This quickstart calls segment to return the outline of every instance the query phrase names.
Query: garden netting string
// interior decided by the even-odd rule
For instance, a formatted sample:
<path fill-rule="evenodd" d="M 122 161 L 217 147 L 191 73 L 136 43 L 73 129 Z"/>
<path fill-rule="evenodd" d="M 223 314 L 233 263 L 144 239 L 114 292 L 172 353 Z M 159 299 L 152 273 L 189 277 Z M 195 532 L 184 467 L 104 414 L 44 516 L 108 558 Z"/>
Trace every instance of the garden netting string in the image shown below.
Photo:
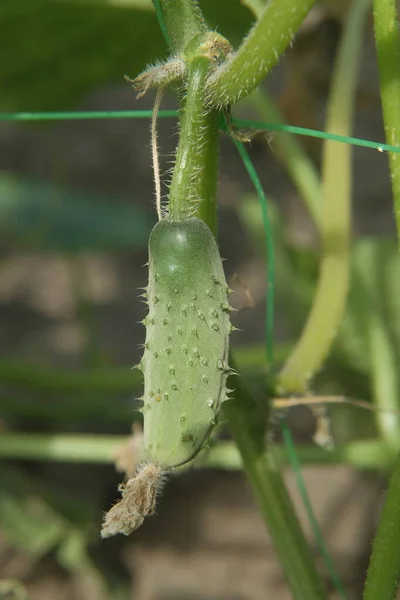
<path fill-rule="evenodd" d="M 232 124 L 237 127 L 250 127 L 267 133 L 275 131 L 339 142 L 366 148 L 374 149 L 382 153 L 387 152 L 400 153 L 400 147 L 361 138 L 336 134 L 319 130 L 277 123 L 271 123 L 262 121 L 243 119 L 232 119 Z M 152 110 L 117 110 L 115 111 L 74 111 L 28 112 L 0 113 L 0 121 L 14 121 L 18 122 L 31 121 L 93 120 L 110 119 L 152 118 Z M 158 114 L 158 118 L 177 118 L 179 114 L 177 110 L 160 110 Z"/>

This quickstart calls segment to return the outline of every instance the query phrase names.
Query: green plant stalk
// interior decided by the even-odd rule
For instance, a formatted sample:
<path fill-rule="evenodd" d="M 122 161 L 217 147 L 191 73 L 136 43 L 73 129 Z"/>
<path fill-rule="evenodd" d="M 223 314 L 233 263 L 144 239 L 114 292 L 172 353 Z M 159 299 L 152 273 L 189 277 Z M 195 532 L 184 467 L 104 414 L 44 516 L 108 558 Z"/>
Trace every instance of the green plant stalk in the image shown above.
<path fill-rule="evenodd" d="M 0 435 L 0 457 L 27 460 L 41 460 L 98 463 L 107 463 L 115 461 L 114 453 L 128 440 L 128 436 L 114 435 L 80 434 L 45 434 L 5 433 Z"/>
<path fill-rule="evenodd" d="M 321 227 L 322 257 L 319 280 L 311 311 L 304 329 L 294 350 L 277 377 L 277 389 L 280 394 L 305 394 L 309 388 L 310 381 L 321 367 L 330 349 L 342 319 L 348 290 L 350 266 L 351 179 L 351 161 L 352 151 L 350 146 L 337 144 L 327 140 L 324 144 L 323 159 L 323 170 Z M 369 5 L 369 0 L 356 0 L 351 7 L 341 40 L 332 80 L 328 109 L 326 129 L 345 135 L 349 135 L 353 119 L 357 74 L 361 49 L 363 28 Z"/>
<path fill-rule="evenodd" d="M 204 111 L 204 90 L 210 67 L 210 62 L 208 58 L 200 56 L 191 60 L 188 70 L 188 86 L 181 111 L 180 132 L 180 140 L 177 151 L 175 166 L 171 183 L 168 209 L 171 219 L 178 219 L 189 214 L 194 214 L 205 221 L 215 233 L 216 215 L 216 205 L 215 200 L 217 185 L 218 161 L 218 132 L 219 116 L 217 111 L 213 110 Z"/>
<path fill-rule="evenodd" d="M 300 195 L 303 199 L 306 205 L 307 209 L 317 228 L 319 231 L 321 212 L 321 185 L 317 171 L 312 162 L 294 136 L 291 134 L 283 132 L 275 132 L 272 137 L 273 145 L 277 152 L 277 157 L 284 165 Z M 255 108 L 259 114 L 261 118 L 267 122 L 281 124 L 283 123 L 282 116 L 267 92 L 257 90 L 245 101 L 251 106 Z"/>
<path fill-rule="evenodd" d="M 376 423 L 383 440 L 396 452 L 400 449 L 400 433 L 399 416 L 395 414 L 398 410 L 399 386 L 396 357 L 388 323 L 384 313 L 384 301 L 382 301 L 383 287 L 377 287 L 376 276 L 371 274 L 382 272 L 382 256 L 373 245 L 367 241 L 358 245 L 358 259 L 355 263 L 355 276 L 356 290 L 360 289 L 358 301 L 359 310 L 356 316 L 359 320 L 366 334 L 367 347 L 366 351 L 369 358 L 369 374 L 376 411 Z"/>
<path fill-rule="evenodd" d="M 262 515 L 266 523 L 276 551 L 289 584 L 294 598 L 300 600 L 326 598 L 324 587 L 316 568 L 314 559 L 300 526 L 293 506 L 285 486 L 272 448 L 265 449 L 265 433 L 266 417 L 247 394 L 242 383 L 235 381 L 235 398 L 226 403 L 223 410 L 236 443 L 240 452 L 246 474 L 250 481 Z"/>
<path fill-rule="evenodd" d="M 400 441 L 399 416 L 392 411 L 398 411 L 398 384 L 396 359 L 393 349 L 387 326 L 380 314 L 376 313 L 372 313 L 369 317 L 367 332 L 371 362 L 371 374 L 374 404 L 379 408 L 376 414 L 376 420 L 383 439 L 393 449 L 398 450 L 400 446 Z"/>
<path fill-rule="evenodd" d="M 230 105 L 247 96 L 257 87 L 268 73 L 277 63 L 281 55 L 292 41 L 295 34 L 316 0 L 269 0 L 260 17 L 238 50 L 231 59 L 222 65 L 210 78 L 207 85 L 209 104 L 220 107 Z"/>
<path fill-rule="evenodd" d="M 387 143 L 396 146 L 400 146 L 400 76 L 399 71 L 400 49 L 400 38 L 396 0 L 374 0 L 373 4 L 375 36 L 378 59 L 380 86 L 385 132 Z M 389 163 L 394 201 L 394 208 L 397 226 L 398 237 L 400 241 L 400 155 L 396 153 L 389 153 Z"/>
<path fill-rule="evenodd" d="M 391 476 L 374 543 L 364 591 L 363 600 L 394 600 L 398 586 L 398 581 L 400 573 L 400 491 L 400 454 L 397 459 Z"/>
<path fill-rule="evenodd" d="M 128 440 L 128 436 L 120 435 L 78 434 L 40 434 L 7 432 L 0 434 L 0 459 L 65 462 L 80 462 L 106 464 L 115 462 L 115 454 Z M 367 439 L 352 442 L 343 446 L 339 446 L 331 451 L 327 451 L 316 445 L 301 445 L 296 448 L 297 455 L 302 464 L 319 465 L 329 465 L 344 464 L 358 469 L 369 470 L 386 470 L 393 465 L 394 455 L 380 439 Z M 194 466 L 231 470 L 235 471 L 244 469 L 241 455 L 236 445 L 230 442 L 220 442 L 211 447 L 205 458 L 196 462 Z M 290 464 L 285 447 L 274 446 L 273 453 L 275 465 L 284 466 Z"/>
<path fill-rule="evenodd" d="M 310 445 L 296 445 L 296 452 L 299 462 L 303 465 L 346 465 L 357 469 L 377 471 L 390 469 L 396 457 L 388 448 L 386 444 L 379 439 L 364 439 L 350 442 L 342 446 L 338 446 L 328 451 L 314 444 Z M 236 446 L 230 442 L 218 442 L 209 452 L 203 464 L 208 467 L 232 470 L 241 470 L 243 466 L 242 458 Z M 277 465 L 282 466 L 291 465 L 286 446 L 274 446 L 272 452 Z"/>
<path fill-rule="evenodd" d="M 162 18 L 158 21 L 166 27 L 163 32 L 173 53 L 180 53 L 200 35 L 206 33 L 207 28 L 203 18 L 201 10 L 193 0 L 153 0 L 156 10 L 161 9 Z"/>

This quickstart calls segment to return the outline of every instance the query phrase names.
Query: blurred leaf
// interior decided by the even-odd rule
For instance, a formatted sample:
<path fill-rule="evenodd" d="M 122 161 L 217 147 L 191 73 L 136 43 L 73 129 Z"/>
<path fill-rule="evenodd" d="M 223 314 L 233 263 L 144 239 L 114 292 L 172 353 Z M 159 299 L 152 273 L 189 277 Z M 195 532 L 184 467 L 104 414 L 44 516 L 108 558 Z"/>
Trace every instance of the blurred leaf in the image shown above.
<path fill-rule="evenodd" d="M 0 491 L 0 519 L 1 529 L 5 537 L 13 546 L 37 559 L 47 553 L 59 543 L 64 535 L 66 527 L 64 520 L 32 489 L 21 473 L 13 469 L 1 468 L 1 475 L 2 485 Z"/>
<path fill-rule="evenodd" d="M 383 294 L 379 285 L 378 291 L 380 295 L 383 310 L 388 323 L 390 324 L 390 330 L 394 343 L 393 345 L 397 360 L 398 365 L 400 361 L 400 254 L 395 240 L 391 239 L 381 239 L 378 244 L 379 252 L 379 265 L 381 276 L 384 280 L 385 288 Z"/>
<path fill-rule="evenodd" d="M 79 597 L 95 597 L 102 600 L 110 597 L 106 578 L 92 561 L 88 552 L 88 545 L 93 536 L 90 525 L 92 520 L 85 509 L 79 519 L 72 520 L 59 512 L 59 505 L 68 504 L 68 498 L 64 498 L 61 492 L 50 486 L 43 486 L 18 469 L 2 467 L 0 471 L 1 484 L 0 493 L 0 528 L 6 539 L 12 547 L 36 561 L 53 550 L 57 549 L 57 558 L 61 566 L 72 573 L 74 585 L 80 592 Z M 14 593 L 15 599 L 23 599 L 24 588 L 17 582 L 5 580 L 0 582 L 0 598 L 4 589 L 9 594 Z M 76 505 L 81 513 L 82 499 L 76 497 Z M 89 512 L 98 509 L 94 505 Z M 77 510 L 72 510 L 74 518 Z"/>
<path fill-rule="evenodd" d="M 123 83 L 124 74 L 135 76 L 149 63 L 167 56 L 167 50 L 150 1 L 86 0 L 25 0 L 11 1 L 3 0 L 0 4 L 0 51 L 3 58 L 0 70 L 0 110 L 15 111 L 22 110 L 26 111 L 64 109 L 72 108 L 90 91 L 100 86 L 116 82 Z M 234 42 L 238 41 L 251 25 L 251 14 L 236 0 L 230 0 L 229 5 L 213 0 L 205 0 L 201 4 L 210 25 Z"/>
<path fill-rule="evenodd" d="M 0 234 L 3 238 L 7 236 L 20 244 L 33 248 L 71 252 L 82 250 L 118 250 L 124 248 L 145 247 L 153 224 L 152 219 L 139 208 L 132 205 L 100 200 L 68 191 L 51 185 L 28 183 L 7 175 L 0 178 Z"/>
<path fill-rule="evenodd" d="M 13 600 L 26 600 L 27 596 L 27 592 L 25 588 L 21 582 L 17 580 L 11 579 L 4 579 L 0 581 L 0 598 L 4 599 Z"/>
<path fill-rule="evenodd" d="M 358 243 L 355 254 L 355 268 L 354 281 L 359 289 L 358 318 L 361 320 L 366 341 L 365 351 L 368 355 L 370 367 L 369 374 L 374 402 L 383 412 L 376 415 L 382 437 L 397 450 L 399 441 L 398 417 L 390 412 L 398 410 L 399 388 L 395 351 L 394 337 L 392 324 L 388 317 L 385 304 L 389 283 L 385 267 L 386 259 L 392 258 L 390 246 L 367 238 Z M 399 312 L 394 319 L 399 319 Z M 393 248 L 397 255 L 398 251 Z"/>
<path fill-rule="evenodd" d="M 88 566 L 89 560 L 87 553 L 87 536 L 80 531 L 74 529 L 66 538 L 60 546 L 57 553 L 58 559 L 61 565 L 68 570 L 75 570 L 84 569 Z"/>
<path fill-rule="evenodd" d="M 368 352 L 368 336 L 365 327 L 365 320 L 360 317 L 366 303 L 379 313 L 387 329 L 387 334 L 391 338 L 393 351 L 399 361 L 400 340 L 400 256 L 395 240 L 387 238 L 362 238 L 354 244 L 352 255 L 352 266 L 351 285 L 349 293 L 347 308 L 337 341 L 337 346 L 353 368 L 367 372 L 370 368 L 370 358 Z M 363 274 L 364 283 L 368 286 L 368 297 L 364 286 L 360 283 L 359 273 Z"/>
<path fill-rule="evenodd" d="M 87 533 L 77 529 L 72 529 L 57 550 L 57 558 L 60 565 L 65 569 L 74 574 L 75 585 L 82 589 L 85 593 L 81 597 L 94 597 L 100 600 L 105 600 L 110 597 L 107 591 L 107 581 L 106 574 L 100 571 L 90 557 L 88 550 L 88 538 Z"/>

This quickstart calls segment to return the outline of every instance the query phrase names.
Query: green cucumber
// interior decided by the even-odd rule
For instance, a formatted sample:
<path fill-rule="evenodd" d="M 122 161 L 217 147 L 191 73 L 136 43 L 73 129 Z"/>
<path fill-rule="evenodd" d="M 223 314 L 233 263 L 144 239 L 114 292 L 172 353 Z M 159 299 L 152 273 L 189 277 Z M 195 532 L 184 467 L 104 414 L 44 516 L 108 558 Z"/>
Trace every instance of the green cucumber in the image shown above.
<path fill-rule="evenodd" d="M 144 375 L 143 416 L 143 458 L 146 464 L 153 463 L 169 469 L 189 462 L 204 446 L 216 422 L 222 402 L 227 399 L 227 378 L 230 371 L 228 364 L 229 335 L 231 328 L 229 314 L 231 308 L 228 301 L 229 290 L 226 281 L 218 248 L 213 235 L 207 225 L 196 217 L 173 221 L 164 218 L 155 225 L 149 240 L 149 282 L 144 295 L 150 309 L 144 321 L 146 328 L 145 350 L 139 366 Z"/>

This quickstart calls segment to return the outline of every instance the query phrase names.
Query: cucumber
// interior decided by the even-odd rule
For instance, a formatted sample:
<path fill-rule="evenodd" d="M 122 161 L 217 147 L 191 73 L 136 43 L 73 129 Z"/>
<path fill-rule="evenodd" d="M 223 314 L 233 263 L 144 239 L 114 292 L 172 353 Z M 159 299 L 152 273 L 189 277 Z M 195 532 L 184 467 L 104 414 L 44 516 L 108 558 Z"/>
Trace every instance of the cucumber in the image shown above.
<path fill-rule="evenodd" d="M 172 221 L 164 218 L 155 225 L 149 240 L 149 281 L 144 295 L 148 304 L 148 315 L 144 320 L 146 335 L 143 356 L 138 366 L 144 374 L 143 416 L 143 457 L 146 464 L 153 463 L 170 469 L 191 461 L 204 446 L 217 420 L 221 405 L 227 398 L 228 391 L 226 385 L 230 369 L 228 363 L 229 335 L 231 328 L 229 314 L 231 310 L 228 300 L 229 289 L 227 285 L 218 248 L 213 235 L 207 225 L 195 216 L 184 220 Z"/>

